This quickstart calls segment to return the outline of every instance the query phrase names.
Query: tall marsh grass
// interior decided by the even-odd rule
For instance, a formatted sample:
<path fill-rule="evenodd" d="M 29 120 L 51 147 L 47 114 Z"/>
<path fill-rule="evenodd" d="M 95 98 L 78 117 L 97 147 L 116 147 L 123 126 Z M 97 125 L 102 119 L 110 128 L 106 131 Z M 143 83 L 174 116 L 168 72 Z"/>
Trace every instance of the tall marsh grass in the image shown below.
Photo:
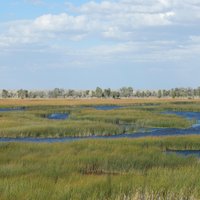
<path fill-rule="evenodd" d="M 100 200 L 137 199 L 167 199 L 171 200 L 176 199 L 200 199 L 200 169 L 198 159 L 193 157 L 186 158 L 173 154 L 168 155 L 162 152 L 169 148 L 184 148 L 187 141 L 187 149 L 191 148 L 196 149 L 200 149 L 200 137 L 196 136 L 189 137 L 163 138 L 151 138 L 132 140 L 93 140 L 68 143 L 46 144 L 16 143 L 0 143 L 0 199 L 3 200 L 13 199 L 18 200 L 33 200 L 37 199 L 41 200 L 45 199 L 54 200 L 66 199 L 81 200 L 92 200 L 96 199 Z"/>
<path fill-rule="evenodd" d="M 168 110 L 174 110 L 174 105 L 179 105 L 179 109 L 191 109 L 192 102 L 184 103 L 183 104 L 179 101 L 160 101 L 158 104 L 158 100 L 153 101 L 145 100 L 131 100 L 127 99 L 121 100 L 101 100 L 97 99 L 92 101 L 88 100 L 74 100 L 74 102 L 70 100 L 28 100 L 16 100 L 17 102 L 15 106 L 20 102 L 20 103 L 24 102 L 23 106 L 30 105 L 23 111 L 0 112 L 0 137 L 54 137 L 77 136 L 106 135 L 111 135 L 135 132 L 142 128 L 148 129 L 153 127 L 162 128 L 188 128 L 193 122 L 174 115 L 167 115 L 161 114 L 161 111 Z M 109 103 L 124 105 L 129 105 L 123 108 L 112 110 L 97 110 L 88 106 Z M 47 119 L 47 116 L 53 113 L 69 113 L 69 119 L 61 121 L 51 120 Z M 8 100 L 7 104 L 2 104 L 8 106 L 14 101 Z M 197 110 L 199 105 L 197 102 L 194 106 Z M 0 100 L 0 106 L 4 101 Z M 74 103 L 70 106 L 69 102 Z M 85 106 L 81 105 L 84 101 Z M 40 104 L 42 101 L 43 105 Z M 66 105 L 62 104 L 66 103 Z"/>

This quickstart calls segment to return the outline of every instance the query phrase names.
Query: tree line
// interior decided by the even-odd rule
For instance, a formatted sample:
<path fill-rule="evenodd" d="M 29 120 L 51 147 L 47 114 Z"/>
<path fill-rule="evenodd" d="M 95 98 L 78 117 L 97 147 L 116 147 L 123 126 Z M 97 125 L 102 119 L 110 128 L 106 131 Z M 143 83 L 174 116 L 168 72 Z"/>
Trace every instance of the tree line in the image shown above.
<path fill-rule="evenodd" d="M 115 90 L 109 88 L 103 89 L 99 87 L 98 87 L 94 90 L 81 90 L 65 89 L 57 88 L 50 90 L 27 90 L 23 89 L 17 90 L 8 90 L 4 89 L 0 91 L 0 97 L 5 99 L 8 98 L 19 98 L 23 99 L 28 98 L 148 98 L 152 97 L 163 98 L 200 98 L 200 87 L 196 88 L 176 88 L 168 90 L 167 89 L 159 90 L 136 90 L 132 88 L 134 87 L 123 87 L 119 89 Z"/>

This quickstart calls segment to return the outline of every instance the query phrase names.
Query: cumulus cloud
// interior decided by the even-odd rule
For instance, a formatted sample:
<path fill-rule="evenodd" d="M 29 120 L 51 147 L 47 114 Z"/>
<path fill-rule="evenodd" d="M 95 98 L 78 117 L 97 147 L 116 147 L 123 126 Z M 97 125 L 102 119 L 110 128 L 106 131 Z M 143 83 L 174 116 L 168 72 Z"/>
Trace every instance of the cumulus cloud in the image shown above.
<path fill-rule="evenodd" d="M 56 14 L 58 15 L 49 14 L 45 14 L 36 18 L 36 19 L 28 21 L 23 20 L 15 22 L 8 22 L 6 29 L 0 36 L 1 43 L 7 40 L 9 45 L 9 43 L 22 42 L 34 42 L 40 39 L 49 38 L 54 38 L 58 36 L 65 37 L 72 40 L 79 40 L 84 38 L 93 36 L 97 37 L 119 39 L 117 40 L 124 39 L 130 40 L 130 38 L 134 37 L 134 32 L 145 27 L 154 27 L 174 25 L 177 24 L 194 23 L 198 24 L 200 16 L 200 7 L 198 1 L 194 0 L 191 1 L 187 0 L 152 0 L 146 1 L 142 0 L 121 0 L 117 1 L 102 1 L 98 3 L 94 1 L 91 1 L 80 6 L 71 8 L 74 12 L 74 15 L 70 15 L 66 13 Z M 33 2 L 39 2 L 34 0 Z"/>
<path fill-rule="evenodd" d="M 26 49 L 34 48 L 41 52 L 41 47 L 37 44 L 43 44 L 50 47 L 45 49 L 45 51 L 58 51 L 64 54 L 69 58 L 71 63 L 77 63 L 77 58 L 80 58 L 79 64 L 89 62 L 89 60 L 99 60 L 107 62 L 114 60 L 120 60 L 141 61 L 139 62 L 175 59 L 179 59 L 190 56 L 199 55 L 200 49 L 200 36 L 193 34 L 188 34 L 186 30 L 180 33 L 180 39 L 173 35 L 170 28 L 179 27 L 186 29 L 192 25 L 196 26 L 200 26 L 200 5 L 199 0 L 123 0 L 110 1 L 107 0 L 98 2 L 92 1 L 85 3 L 80 6 L 69 5 L 70 12 L 65 12 L 58 14 L 45 14 L 31 20 L 24 20 L 12 21 L 0 24 L 0 48 L 4 51 L 12 49 Z M 98 45 L 92 44 L 92 47 L 86 47 L 82 50 L 78 50 L 80 41 L 87 41 L 90 45 L 92 40 L 102 41 Z M 67 45 L 70 40 L 76 42 L 74 49 L 70 49 Z M 39 3 L 42 1 L 36 0 L 30 0 L 34 3 Z M 67 46 L 66 48 L 62 48 L 63 44 Z"/>
<path fill-rule="evenodd" d="M 34 20 L 22 20 L 11 22 L 6 23 L 1 26 L 3 31 L 0 34 L 0 46 L 8 46 L 18 44 L 30 43 L 34 43 L 47 40 L 48 39 L 60 38 L 65 37 L 72 40 L 78 40 L 83 38 L 87 32 L 87 20 L 85 16 L 76 16 L 78 17 L 71 16 L 65 13 L 62 13 L 58 15 L 47 14 L 39 17 Z"/>

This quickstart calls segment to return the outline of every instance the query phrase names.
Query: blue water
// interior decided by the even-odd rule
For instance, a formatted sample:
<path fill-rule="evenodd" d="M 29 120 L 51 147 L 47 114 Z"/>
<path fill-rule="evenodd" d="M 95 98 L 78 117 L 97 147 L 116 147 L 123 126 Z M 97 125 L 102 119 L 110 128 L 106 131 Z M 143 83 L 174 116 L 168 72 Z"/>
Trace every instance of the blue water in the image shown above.
<path fill-rule="evenodd" d="M 59 120 L 64 120 L 68 118 L 69 116 L 69 114 L 67 113 L 56 113 L 48 115 L 47 119 L 48 117 L 48 119 Z"/>
<path fill-rule="evenodd" d="M 26 109 L 23 107 L 18 107 L 16 108 L 0 108 L 0 112 L 5 112 L 18 111 L 22 111 Z"/>
<path fill-rule="evenodd" d="M 166 111 L 168 112 L 164 112 L 164 114 L 172 114 L 180 116 L 190 120 L 196 120 L 196 123 L 193 124 L 192 127 L 195 128 L 199 126 L 200 126 L 200 112 L 186 112 L 170 111 Z"/>
<path fill-rule="evenodd" d="M 112 110 L 122 108 L 122 106 L 112 105 L 101 105 L 99 106 L 93 106 L 93 108 L 95 108 L 97 110 Z"/>
<path fill-rule="evenodd" d="M 142 131 L 142 130 L 135 133 L 124 134 L 108 136 L 98 136 L 78 137 L 74 137 L 54 138 L 0 138 L 0 142 L 45 142 L 49 143 L 54 142 L 62 142 L 79 140 L 84 139 L 108 139 L 127 138 L 132 138 L 151 137 L 174 136 L 185 135 L 192 135 L 196 134 L 200 135 L 200 112 L 165 112 L 165 114 L 174 114 L 191 120 L 195 120 L 196 122 L 194 125 L 189 128 L 185 129 L 171 128 L 153 128 L 151 129 L 147 132 Z"/>
<path fill-rule="evenodd" d="M 25 138 L 0 138 L 0 142 L 24 142 L 39 143 L 49 143 L 64 142 L 68 142 L 73 141 L 80 140 L 80 138 L 72 138 L 68 137 L 64 138 L 35 138 L 27 137 Z"/>
<path fill-rule="evenodd" d="M 91 108 L 95 108 L 97 110 L 112 110 L 122 108 L 122 106 L 112 105 L 100 105 L 98 106 L 94 106 Z M 0 112 L 4 112 L 15 111 L 23 111 L 26 109 L 23 107 L 18 107 L 14 108 L 0 108 Z M 55 113 L 58 114 L 60 113 Z"/>
<path fill-rule="evenodd" d="M 171 154 L 174 153 L 178 155 L 180 155 L 186 157 L 192 156 L 199 157 L 200 159 L 200 150 L 170 150 L 166 151 L 167 154 Z"/>

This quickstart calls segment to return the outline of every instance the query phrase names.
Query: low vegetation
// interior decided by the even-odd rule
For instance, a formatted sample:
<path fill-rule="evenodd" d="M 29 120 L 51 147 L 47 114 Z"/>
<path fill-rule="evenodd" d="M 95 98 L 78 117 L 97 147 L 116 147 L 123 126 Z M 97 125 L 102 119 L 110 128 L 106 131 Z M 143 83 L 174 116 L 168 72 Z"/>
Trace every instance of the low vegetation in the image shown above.
<path fill-rule="evenodd" d="M 139 200 L 146 199 L 200 199 L 200 168 L 198 158 L 192 157 L 185 158 L 174 154 L 166 154 L 165 149 L 200 149 L 200 137 L 196 136 L 189 137 L 163 138 L 149 138 L 133 140 L 87 140 L 68 143 L 43 144 L 21 143 L 0 143 L 0 199 L 3 200 L 28 200 L 41 200 L 45 199 L 54 200 L 62 200 L 66 199 L 81 200 L 92 200 L 96 199 L 100 200 L 135 199 Z"/>
<path fill-rule="evenodd" d="M 61 143 L 0 143 L 0 200 L 41 200 L 45 199 L 54 200 L 141 200 L 148 199 L 172 200 L 176 199 L 195 200 L 200 199 L 200 173 L 199 158 L 192 156 L 186 157 L 171 153 L 165 153 L 169 150 L 200 150 L 200 136 L 177 136 L 173 137 L 130 139 L 112 139 L 85 140 Z M 115 100 L 108 99 L 78 100 L 52 100 L 0 100 L 0 108 L 11 107 L 26 107 L 23 111 L 0 112 L 0 137 L 80 137 L 92 135 L 109 135 L 133 132 L 143 128 L 159 127 L 184 128 L 191 126 L 193 122 L 177 116 L 161 114 L 165 111 L 200 111 L 200 102 L 196 100 L 183 100 L 151 99 L 135 100 L 131 99 Z M 65 120 L 51 120 L 46 117 L 53 113 L 69 113 L 69 118 Z M 123 107 L 113 110 L 96 110 L 93 105 L 120 105 Z"/>
<path fill-rule="evenodd" d="M 102 136 L 136 132 L 142 128 L 144 129 L 153 128 L 188 128 L 193 122 L 177 116 L 173 115 L 162 114 L 163 111 L 170 110 L 187 110 L 192 111 L 200 109 L 200 102 L 184 101 L 150 100 L 132 100 L 128 99 L 120 100 L 103 100 L 98 99 L 94 100 L 45 100 L 47 101 L 41 100 L 8 100 L 7 103 L 3 100 L 0 101 L 0 108 L 13 107 L 11 108 L 22 107 L 26 110 L 7 112 L 0 112 L 0 137 L 63 137 L 67 136 L 72 137 L 81 137 L 95 135 Z M 69 113 L 69 119 L 56 121 L 57 120 L 49 120 L 47 116 L 53 113 Z M 113 110 L 96 110 L 93 106 L 95 105 L 120 105 L 123 107 Z"/>

